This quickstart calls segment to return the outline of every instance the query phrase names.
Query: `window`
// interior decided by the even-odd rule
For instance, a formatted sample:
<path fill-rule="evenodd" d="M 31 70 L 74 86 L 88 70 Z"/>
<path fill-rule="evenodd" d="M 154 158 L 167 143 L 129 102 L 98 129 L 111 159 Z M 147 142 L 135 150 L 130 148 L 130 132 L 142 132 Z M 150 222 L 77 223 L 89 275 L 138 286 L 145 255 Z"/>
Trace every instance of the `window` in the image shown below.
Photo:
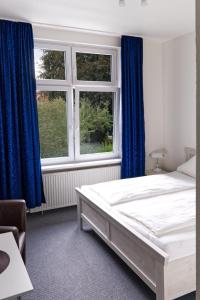
<path fill-rule="evenodd" d="M 77 80 L 86 81 L 100 81 L 111 82 L 111 75 L 112 59 L 111 55 L 96 54 L 84 53 L 77 52 L 76 55 L 77 75 Z"/>
<path fill-rule="evenodd" d="M 117 132 L 119 132 L 119 90 L 117 86 L 117 51 L 108 49 L 96 48 L 81 48 L 70 46 L 64 46 L 44 44 L 37 44 L 35 50 L 35 64 L 37 84 L 37 101 L 40 139 L 42 163 L 46 164 L 63 163 L 69 161 L 93 160 L 111 158 L 119 156 L 119 145 Z"/>
<path fill-rule="evenodd" d="M 117 66 L 117 55 L 116 51 L 112 50 L 107 50 L 92 48 L 88 49 L 86 48 L 82 48 L 72 47 L 73 69 L 73 84 L 83 85 L 106 86 L 116 86 L 117 84 L 116 72 Z"/>
<path fill-rule="evenodd" d="M 37 101 L 39 124 L 39 128 L 41 151 L 41 156 L 44 158 L 59 157 L 63 157 L 68 156 L 68 140 L 67 135 L 68 137 L 67 122 L 67 96 L 66 92 L 62 91 L 37 91 Z"/>
<path fill-rule="evenodd" d="M 51 79 L 64 80 L 66 79 L 65 60 L 65 53 L 64 51 L 52 50 L 39 49 L 35 49 L 35 56 L 36 74 L 36 78 L 39 79 Z"/>

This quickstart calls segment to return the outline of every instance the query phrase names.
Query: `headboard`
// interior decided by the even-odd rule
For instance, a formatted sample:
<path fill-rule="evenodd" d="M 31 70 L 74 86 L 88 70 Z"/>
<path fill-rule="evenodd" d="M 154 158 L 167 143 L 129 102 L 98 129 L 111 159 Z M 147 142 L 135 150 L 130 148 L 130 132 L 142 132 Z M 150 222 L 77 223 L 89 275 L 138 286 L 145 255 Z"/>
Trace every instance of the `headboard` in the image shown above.
<path fill-rule="evenodd" d="M 186 161 L 187 161 L 191 158 L 196 155 L 196 149 L 191 147 L 185 147 L 184 149 Z"/>

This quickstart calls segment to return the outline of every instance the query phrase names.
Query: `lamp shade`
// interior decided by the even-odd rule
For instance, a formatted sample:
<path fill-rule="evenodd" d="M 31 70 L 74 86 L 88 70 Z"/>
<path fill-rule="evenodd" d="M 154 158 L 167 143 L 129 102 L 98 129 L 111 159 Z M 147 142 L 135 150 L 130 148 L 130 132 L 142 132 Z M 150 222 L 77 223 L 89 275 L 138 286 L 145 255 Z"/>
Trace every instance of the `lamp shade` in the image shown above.
<path fill-rule="evenodd" d="M 157 159 L 161 159 L 165 157 L 166 153 L 164 150 L 159 150 L 161 151 L 155 151 L 151 152 L 149 156 L 152 158 Z"/>

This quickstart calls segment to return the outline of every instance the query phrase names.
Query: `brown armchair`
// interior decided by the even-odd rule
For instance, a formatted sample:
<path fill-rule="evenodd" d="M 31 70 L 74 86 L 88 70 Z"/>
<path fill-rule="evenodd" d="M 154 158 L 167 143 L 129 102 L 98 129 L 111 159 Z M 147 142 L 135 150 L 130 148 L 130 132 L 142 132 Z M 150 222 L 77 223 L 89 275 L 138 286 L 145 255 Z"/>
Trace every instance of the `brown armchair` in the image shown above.
<path fill-rule="evenodd" d="M 14 237 L 19 248 L 21 254 L 24 261 L 25 263 L 26 257 L 26 205 L 24 200 L 0 200 L 0 233 L 11 232 L 13 233 Z"/>

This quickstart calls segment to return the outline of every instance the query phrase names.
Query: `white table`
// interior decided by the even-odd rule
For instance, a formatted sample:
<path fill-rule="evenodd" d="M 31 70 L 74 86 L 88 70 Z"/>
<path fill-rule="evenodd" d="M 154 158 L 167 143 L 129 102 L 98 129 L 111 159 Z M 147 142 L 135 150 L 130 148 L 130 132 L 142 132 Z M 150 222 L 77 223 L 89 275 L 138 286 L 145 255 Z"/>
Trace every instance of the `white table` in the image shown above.
<path fill-rule="evenodd" d="M 33 287 L 23 261 L 16 243 L 12 233 L 6 233 L 0 234 L 0 250 L 6 252 L 10 257 L 10 262 L 8 267 L 4 272 L 0 274 L 0 300 L 7 299 L 17 299 L 14 297 L 18 297 L 34 289 Z"/>

